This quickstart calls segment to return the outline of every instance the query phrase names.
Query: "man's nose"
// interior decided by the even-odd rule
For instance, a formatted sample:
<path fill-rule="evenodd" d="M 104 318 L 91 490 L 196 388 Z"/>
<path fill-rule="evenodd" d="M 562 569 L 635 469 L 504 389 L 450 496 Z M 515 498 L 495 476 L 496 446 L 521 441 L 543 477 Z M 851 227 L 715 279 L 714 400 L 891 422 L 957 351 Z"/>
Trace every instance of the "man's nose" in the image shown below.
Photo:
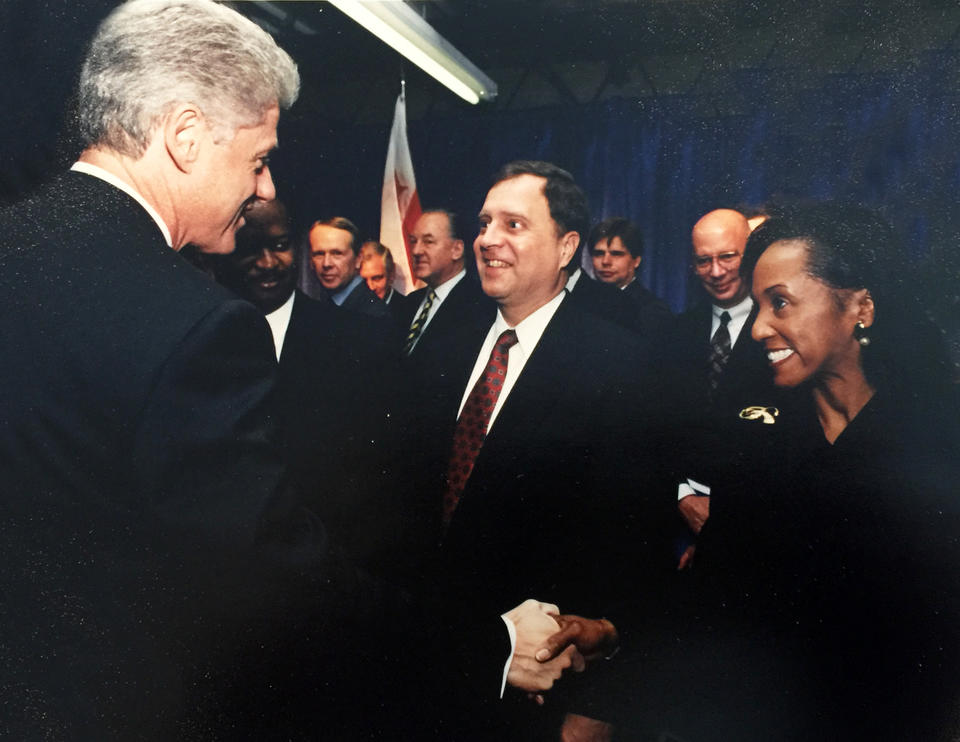
<path fill-rule="evenodd" d="M 492 222 L 486 225 L 482 232 L 479 233 L 473 246 L 478 249 L 484 249 L 496 245 L 501 237 L 500 232 L 494 223 Z"/>
<path fill-rule="evenodd" d="M 723 276 L 726 271 L 721 265 L 719 259 L 713 257 L 711 260 L 709 275 L 713 277 L 719 277 Z"/>
<path fill-rule="evenodd" d="M 263 248 L 260 253 L 257 259 L 256 264 L 258 267 L 266 269 L 275 267 L 278 263 L 273 251 L 267 248 Z"/>
<path fill-rule="evenodd" d="M 270 171 L 268 166 L 264 166 L 257 176 L 255 196 L 259 199 L 266 201 L 274 200 L 276 196 L 275 188 Z"/>

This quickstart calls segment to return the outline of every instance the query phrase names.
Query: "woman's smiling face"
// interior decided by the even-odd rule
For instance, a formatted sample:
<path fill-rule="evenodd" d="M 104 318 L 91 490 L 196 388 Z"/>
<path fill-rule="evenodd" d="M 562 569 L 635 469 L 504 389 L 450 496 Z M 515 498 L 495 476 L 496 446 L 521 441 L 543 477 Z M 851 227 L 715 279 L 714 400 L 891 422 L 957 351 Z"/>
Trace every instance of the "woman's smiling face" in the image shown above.
<path fill-rule="evenodd" d="M 759 258 L 753 273 L 753 294 L 758 305 L 758 312 L 752 331 L 753 340 L 763 343 L 778 386 L 794 387 L 806 381 L 843 373 L 843 369 L 860 365 L 860 346 L 853 331 L 859 317 L 859 303 L 854 295 L 861 292 L 835 289 L 807 273 L 808 246 L 803 240 L 781 240 L 770 245 Z"/>

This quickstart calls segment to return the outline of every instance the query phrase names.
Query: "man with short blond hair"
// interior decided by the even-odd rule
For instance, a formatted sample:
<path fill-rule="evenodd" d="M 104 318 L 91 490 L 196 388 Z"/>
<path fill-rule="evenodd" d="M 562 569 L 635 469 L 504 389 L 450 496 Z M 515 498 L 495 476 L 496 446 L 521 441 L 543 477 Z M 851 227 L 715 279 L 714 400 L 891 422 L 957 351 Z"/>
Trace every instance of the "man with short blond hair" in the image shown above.
<path fill-rule="evenodd" d="M 390 250 L 383 244 L 375 240 L 367 240 L 361 247 L 360 254 L 361 260 L 360 275 L 367 284 L 368 288 L 372 291 L 389 306 L 394 298 L 399 295 L 395 290 L 393 285 L 396 274 L 396 267 Z"/>
<path fill-rule="evenodd" d="M 344 217 L 335 217 L 314 222 L 307 233 L 308 249 L 311 267 L 330 301 L 342 308 L 376 317 L 384 318 L 390 315 L 384 303 L 368 286 L 360 275 L 361 258 L 359 230 L 352 221 Z"/>

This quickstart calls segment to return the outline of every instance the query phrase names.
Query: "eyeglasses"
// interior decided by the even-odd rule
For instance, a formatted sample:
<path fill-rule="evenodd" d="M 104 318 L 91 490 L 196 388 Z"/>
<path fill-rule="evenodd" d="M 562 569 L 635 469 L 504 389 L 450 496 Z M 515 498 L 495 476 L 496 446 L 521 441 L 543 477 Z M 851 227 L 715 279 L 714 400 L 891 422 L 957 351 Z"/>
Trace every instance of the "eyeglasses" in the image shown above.
<path fill-rule="evenodd" d="M 698 273 L 706 273 L 710 271 L 715 260 L 723 269 L 728 269 L 736 267 L 739 263 L 743 253 L 735 252 L 728 252 L 713 256 L 696 256 L 693 261 L 694 270 Z"/>

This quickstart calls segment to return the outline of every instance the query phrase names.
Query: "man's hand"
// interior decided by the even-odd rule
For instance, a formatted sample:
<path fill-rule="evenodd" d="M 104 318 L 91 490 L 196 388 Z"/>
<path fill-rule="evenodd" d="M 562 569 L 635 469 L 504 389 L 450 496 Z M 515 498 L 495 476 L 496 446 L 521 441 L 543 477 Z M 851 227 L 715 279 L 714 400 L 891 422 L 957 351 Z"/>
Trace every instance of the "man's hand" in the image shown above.
<path fill-rule="evenodd" d="M 678 509 L 681 515 L 693 533 L 698 535 L 709 516 L 710 500 L 710 496 L 693 495 L 689 495 L 678 501 Z"/>
<path fill-rule="evenodd" d="M 561 742 L 611 742 L 614 727 L 606 722 L 580 715 L 568 713 L 565 717 L 561 731 Z"/>
<path fill-rule="evenodd" d="M 692 544 L 687 546 L 680 558 L 678 562 L 677 569 L 679 571 L 692 568 L 696 549 L 696 544 Z"/>
<path fill-rule="evenodd" d="M 509 685 L 533 694 L 549 690 L 567 669 L 571 668 L 578 673 L 584 669 L 584 661 L 574 645 L 561 648 L 553 657 L 539 661 L 533 655 L 548 639 L 557 634 L 561 627 L 555 619 L 560 610 L 557 606 L 529 599 L 506 614 L 516 629 L 516 644 L 506 680 Z"/>
<path fill-rule="evenodd" d="M 612 655 L 619 646 L 619 638 L 615 627 L 608 619 L 589 619 L 574 615 L 559 615 L 555 617 L 561 629 L 546 640 L 536 652 L 536 659 L 540 662 L 551 662 L 573 646 L 587 662 Z"/>

